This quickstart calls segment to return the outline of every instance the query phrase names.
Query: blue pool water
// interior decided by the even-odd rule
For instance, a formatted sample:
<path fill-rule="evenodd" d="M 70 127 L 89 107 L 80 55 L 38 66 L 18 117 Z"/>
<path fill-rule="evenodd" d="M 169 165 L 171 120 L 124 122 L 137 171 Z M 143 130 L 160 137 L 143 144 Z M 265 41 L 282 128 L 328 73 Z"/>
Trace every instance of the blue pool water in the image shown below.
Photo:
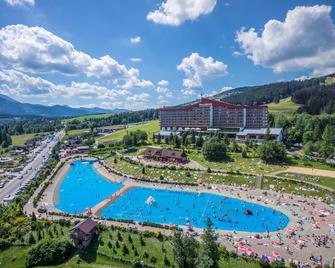
<path fill-rule="evenodd" d="M 79 213 L 84 212 L 86 208 L 92 207 L 122 187 L 121 183 L 114 183 L 109 181 L 97 173 L 93 166 L 94 161 L 82 161 L 78 160 L 73 163 L 71 168 L 65 176 L 59 188 L 58 197 L 58 203 L 55 207 L 67 213 Z"/>
<path fill-rule="evenodd" d="M 102 216 L 107 218 L 122 219 L 129 219 L 141 222 L 147 221 L 155 223 L 185 225 L 189 222 L 194 227 L 205 228 L 207 219 L 210 218 L 213 223 L 215 228 L 226 230 L 230 230 L 256 232 L 276 231 L 287 226 L 289 220 L 287 216 L 280 212 L 267 207 L 233 198 L 228 198 L 223 196 L 205 193 L 199 193 L 183 191 L 177 191 L 147 188 L 133 188 L 107 207 L 102 212 Z M 150 205 L 145 202 L 151 195 L 156 201 Z M 245 215 L 246 210 L 252 211 L 252 215 Z"/>

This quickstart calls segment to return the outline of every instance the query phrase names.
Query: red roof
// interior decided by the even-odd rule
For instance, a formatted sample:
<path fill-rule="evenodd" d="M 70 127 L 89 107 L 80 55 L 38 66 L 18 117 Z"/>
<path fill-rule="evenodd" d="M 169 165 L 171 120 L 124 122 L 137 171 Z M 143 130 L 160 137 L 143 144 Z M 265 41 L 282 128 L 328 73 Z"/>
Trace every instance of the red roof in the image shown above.
<path fill-rule="evenodd" d="M 87 218 L 87 219 L 79 223 L 75 226 L 74 227 L 73 229 L 78 229 L 86 234 L 90 233 L 95 227 L 97 224 L 97 222 L 96 222 L 90 218 Z"/>
<path fill-rule="evenodd" d="M 161 110 L 166 111 L 186 110 L 190 110 L 193 108 L 199 107 L 200 105 L 209 104 L 210 104 L 215 107 L 225 107 L 229 109 L 234 109 L 253 108 L 265 108 L 268 106 L 262 105 L 243 105 L 235 104 L 219 101 L 214 100 L 206 98 L 203 98 L 197 103 L 182 107 L 167 107 L 161 108 Z"/>

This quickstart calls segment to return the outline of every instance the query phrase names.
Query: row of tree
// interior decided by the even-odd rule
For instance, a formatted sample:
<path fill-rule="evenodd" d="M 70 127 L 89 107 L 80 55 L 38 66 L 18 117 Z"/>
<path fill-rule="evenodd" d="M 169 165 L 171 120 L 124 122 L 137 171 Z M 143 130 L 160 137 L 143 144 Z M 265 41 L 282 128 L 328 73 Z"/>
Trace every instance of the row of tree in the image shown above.
<path fill-rule="evenodd" d="M 314 152 L 318 153 L 325 157 L 328 157 L 335 153 L 335 114 L 327 114 L 317 115 L 301 114 L 297 114 L 293 116 L 289 116 L 281 115 L 271 118 L 270 122 L 273 127 L 281 127 L 286 129 L 287 135 L 286 140 L 287 144 L 292 145 L 296 143 L 303 144 L 306 155 Z"/>
<path fill-rule="evenodd" d="M 137 130 L 132 132 L 130 132 L 125 135 L 124 136 L 122 142 L 125 147 L 128 147 L 142 145 L 146 143 L 148 139 L 148 136 L 146 132 L 145 131 Z"/>
<path fill-rule="evenodd" d="M 124 124 L 122 125 L 128 124 L 146 121 L 157 119 L 159 118 L 159 111 L 156 109 L 148 109 L 146 110 L 130 112 L 125 112 L 111 115 L 107 117 L 102 117 L 88 118 L 80 119 L 82 120 L 76 119 L 67 121 L 66 125 L 66 129 L 69 130 L 80 129 L 85 128 L 100 127 L 110 125 L 117 125 Z"/>
<path fill-rule="evenodd" d="M 12 144 L 12 140 L 10 134 L 8 133 L 8 129 L 6 126 L 5 129 L 4 127 L 0 133 L 0 146 L 3 148 L 7 148 L 8 146 Z"/>

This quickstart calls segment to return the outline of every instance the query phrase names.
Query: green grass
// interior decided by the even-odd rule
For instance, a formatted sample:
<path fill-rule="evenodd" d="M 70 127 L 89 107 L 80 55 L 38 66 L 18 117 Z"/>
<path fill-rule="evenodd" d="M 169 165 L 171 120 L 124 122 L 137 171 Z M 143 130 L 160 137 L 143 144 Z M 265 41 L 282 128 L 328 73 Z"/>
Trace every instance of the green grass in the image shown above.
<path fill-rule="evenodd" d="M 285 170 L 285 166 L 273 165 L 263 163 L 259 157 L 257 157 L 255 153 L 249 152 L 247 158 L 243 158 L 241 153 L 228 153 L 226 159 L 222 161 L 218 162 L 210 162 L 204 159 L 203 155 L 201 151 L 194 150 L 190 150 L 189 157 L 189 159 L 193 160 L 199 163 L 205 167 L 210 167 L 211 169 L 215 169 L 225 171 L 239 171 L 245 173 L 264 174 L 282 170 Z"/>
<path fill-rule="evenodd" d="M 68 122 L 76 120 L 80 121 L 92 119 L 105 118 L 109 117 L 109 116 L 113 115 L 112 113 L 109 113 L 105 114 L 101 114 L 85 115 L 80 116 L 64 119 L 64 122 Z"/>
<path fill-rule="evenodd" d="M 18 268 L 25 267 L 25 262 L 26 256 L 28 249 L 27 247 L 11 247 L 11 248 L 1 251 L 0 252 L 0 267 L 7 268 L 14 268 L 12 267 Z"/>
<path fill-rule="evenodd" d="M 67 131 L 67 135 L 69 136 L 73 136 L 78 135 L 85 133 L 85 131 L 90 130 L 85 128 L 83 129 L 79 129 L 71 130 Z"/>
<path fill-rule="evenodd" d="M 160 128 L 159 125 L 159 120 L 155 120 L 151 121 L 148 121 L 138 124 L 129 125 L 127 129 L 116 131 L 110 134 L 97 139 L 98 143 L 105 143 L 103 144 L 109 143 L 113 141 L 117 141 L 122 140 L 123 136 L 127 134 L 127 132 L 139 130 L 146 131 L 148 134 L 149 139 L 151 139 L 153 133 L 158 132 Z"/>
<path fill-rule="evenodd" d="M 35 137 L 36 134 L 24 134 L 22 135 L 15 135 L 11 136 L 12 140 L 12 144 L 15 146 L 22 146 L 26 143 L 25 142 Z"/>
<path fill-rule="evenodd" d="M 173 170 L 165 168 L 161 168 L 148 166 L 145 167 L 145 174 L 142 174 L 142 165 L 138 164 L 133 164 L 118 158 L 117 164 L 114 164 L 113 158 L 109 158 L 108 161 L 117 169 L 124 173 L 135 176 L 139 178 L 143 177 L 153 179 L 160 179 L 161 176 L 170 180 L 171 181 L 175 181 L 193 183 L 218 183 L 243 185 L 245 184 L 251 187 L 255 185 L 255 178 L 252 176 L 239 175 L 221 174 L 217 174 L 200 171 L 177 170 Z"/>
<path fill-rule="evenodd" d="M 331 188 L 335 190 L 335 178 L 329 177 L 324 177 L 308 175 L 303 174 L 291 173 L 285 173 L 287 172 L 278 174 L 278 176 L 288 178 L 298 179 L 298 180 L 310 182 L 325 186 Z"/>
<path fill-rule="evenodd" d="M 317 161 L 309 160 L 298 158 L 289 158 L 288 165 L 293 166 L 310 168 L 328 170 L 335 170 L 335 165 L 327 164 L 329 163 L 324 163 Z"/>
<path fill-rule="evenodd" d="M 289 115 L 294 113 L 298 109 L 300 105 L 299 105 L 295 103 L 291 100 L 291 97 L 287 97 L 289 98 L 281 99 L 279 103 L 271 103 L 267 105 L 270 113 L 276 114 L 279 113 Z"/>
<path fill-rule="evenodd" d="M 262 189 L 270 189 L 270 188 L 276 191 L 299 195 L 312 197 L 316 198 L 320 197 L 331 201 L 327 202 L 329 203 L 334 202 L 334 195 L 330 192 L 317 187 L 315 187 L 305 184 L 302 180 L 301 182 L 289 180 L 266 177 L 263 181 Z M 271 185 L 272 187 L 269 186 Z"/>

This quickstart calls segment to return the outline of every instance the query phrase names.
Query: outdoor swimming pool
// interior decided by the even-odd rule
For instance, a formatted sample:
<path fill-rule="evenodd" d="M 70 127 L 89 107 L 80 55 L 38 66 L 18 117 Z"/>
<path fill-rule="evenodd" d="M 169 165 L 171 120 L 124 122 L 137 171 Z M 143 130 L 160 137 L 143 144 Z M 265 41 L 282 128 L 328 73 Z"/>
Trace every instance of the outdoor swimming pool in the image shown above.
<path fill-rule="evenodd" d="M 99 175 L 93 166 L 94 161 L 83 161 L 77 160 L 72 165 L 70 169 L 63 179 L 59 187 L 58 194 L 58 202 L 55 208 L 68 213 L 79 213 L 84 212 L 86 208 L 90 208 L 103 200 L 113 193 L 120 189 L 123 186 L 119 183 L 115 183 L 111 182 Z"/>
<path fill-rule="evenodd" d="M 167 224 L 171 223 L 184 226 L 189 224 L 194 227 L 205 228 L 207 219 L 210 218 L 215 228 L 226 230 L 230 230 L 256 232 L 276 231 L 287 226 L 289 220 L 287 216 L 280 212 L 267 207 L 233 198 L 228 198 L 223 196 L 205 193 L 201 193 L 145 188 L 133 188 L 126 193 L 111 204 L 102 210 L 102 216 L 107 218 L 122 219 L 129 219 L 141 222 L 149 222 Z M 248 209 L 253 215 L 245 214 Z"/>

